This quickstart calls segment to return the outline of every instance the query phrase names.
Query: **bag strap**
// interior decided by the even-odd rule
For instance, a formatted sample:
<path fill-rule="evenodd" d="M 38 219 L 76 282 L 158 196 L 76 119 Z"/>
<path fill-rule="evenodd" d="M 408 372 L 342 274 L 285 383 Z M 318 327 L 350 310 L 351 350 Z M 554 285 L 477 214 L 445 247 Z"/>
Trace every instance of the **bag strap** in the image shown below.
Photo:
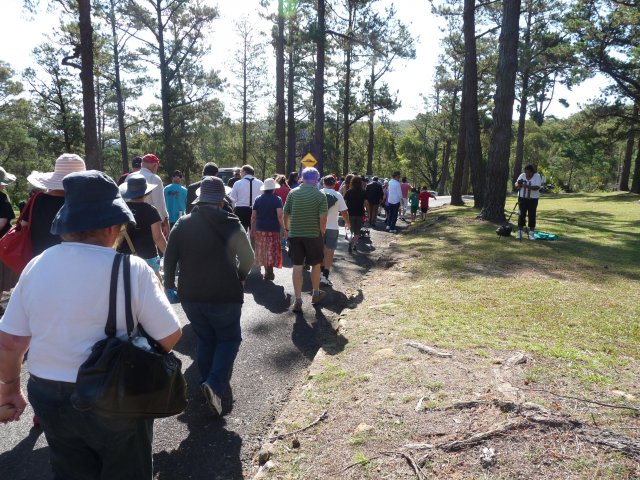
<path fill-rule="evenodd" d="M 249 207 L 253 207 L 252 187 L 252 183 L 254 179 L 255 178 L 250 178 L 252 179 L 248 179 L 250 183 L 249 202 Z"/>
<path fill-rule="evenodd" d="M 109 308 L 106 326 L 105 327 L 105 334 L 109 337 L 114 337 L 116 332 L 116 311 L 117 289 L 119 268 L 122 254 L 117 253 L 114 257 L 111 274 L 109 300 Z"/>
<path fill-rule="evenodd" d="M 16 224 L 18 224 L 22 221 L 25 215 L 27 216 L 27 223 L 31 224 L 33 206 L 37 197 L 41 194 L 41 192 L 37 192 L 29 198 L 19 215 L 18 219 L 16 220 Z"/>
<path fill-rule="evenodd" d="M 127 231 L 125 230 L 124 229 L 123 235 L 125 239 L 130 250 L 131 254 L 136 255 L 136 251 L 131 239 Z"/>
<path fill-rule="evenodd" d="M 134 328 L 132 309 L 131 302 L 131 286 L 130 263 L 130 255 L 124 255 L 123 266 L 124 287 L 125 299 L 125 311 L 127 331 L 127 334 L 130 338 Z"/>

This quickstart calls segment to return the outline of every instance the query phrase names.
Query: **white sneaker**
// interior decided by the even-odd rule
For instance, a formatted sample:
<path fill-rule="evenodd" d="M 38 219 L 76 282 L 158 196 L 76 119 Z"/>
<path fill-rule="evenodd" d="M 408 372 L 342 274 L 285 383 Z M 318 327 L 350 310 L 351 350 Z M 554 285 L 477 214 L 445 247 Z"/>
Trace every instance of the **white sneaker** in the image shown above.
<path fill-rule="evenodd" d="M 535 236 L 534 235 L 535 232 L 534 231 L 530 231 L 528 237 L 529 240 L 536 240 Z"/>
<path fill-rule="evenodd" d="M 388 226 L 386 226 L 386 231 L 390 231 L 390 227 Z"/>
<path fill-rule="evenodd" d="M 523 231 L 522 230 L 518 230 L 516 234 L 516 239 L 522 239 L 523 233 Z"/>
<path fill-rule="evenodd" d="M 201 387 L 206 400 L 209 407 L 213 413 L 218 415 L 218 416 L 222 414 L 222 403 L 221 399 L 212 389 L 207 383 L 202 383 Z"/>
<path fill-rule="evenodd" d="M 327 278 L 323 275 L 321 275 L 320 279 L 320 283 L 324 285 L 330 286 L 334 286 L 333 285 L 332 281 Z"/>

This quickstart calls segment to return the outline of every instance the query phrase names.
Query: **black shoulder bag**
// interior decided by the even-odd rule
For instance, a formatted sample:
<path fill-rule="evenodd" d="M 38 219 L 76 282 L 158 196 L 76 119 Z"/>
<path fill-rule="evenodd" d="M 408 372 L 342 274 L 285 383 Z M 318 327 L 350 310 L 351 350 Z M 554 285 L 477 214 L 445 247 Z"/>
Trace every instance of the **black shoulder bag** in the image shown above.
<path fill-rule="evenodd" d="M 187 385 L 181 370 L 181 361 L 172 353 L 161 352 L 158 345 L 150 346 L 140 326 L 141 335 L 131 336 L 134 328 L 131 301 L 130 259 L 128 255 L 116 254 L 112 267 L 108 316 L 105 328 L 106 338 L 94 344 L 90 356 L 79 368 L 75 390 L 71 397 L 71 402 L 76 409 L 82 411 L 91 411 L 103 416 L 115 418 L 156 418 L 172 416 L 180 413 L 187 407 Z M 119 266 L 122 260 L 123 266 L 126 320 L 128 340 L 121 340 L 116 337 L 116 304 Z"/>

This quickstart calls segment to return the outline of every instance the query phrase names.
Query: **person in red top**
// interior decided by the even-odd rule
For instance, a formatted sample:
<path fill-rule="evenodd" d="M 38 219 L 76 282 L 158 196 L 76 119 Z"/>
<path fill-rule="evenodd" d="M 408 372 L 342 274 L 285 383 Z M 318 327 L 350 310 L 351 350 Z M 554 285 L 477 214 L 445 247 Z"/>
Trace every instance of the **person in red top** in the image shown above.
<path fill-rule="evenodd" d="M 406 221 L 405 217 L 407 209 L 409 206 L 409 193 L 412 187 L 408 182 L 407 177 L 402 177 L 402 182 L 400 186 L 401 188 L 402 196 L 400 216 L 402 219 Z"/>
<path fill-rule="evenodd" d="M 427 187 L 423 187 L 419 195 L 419 199 L 421 212 L 421 219 L 424 220 L 426 219 L 426 215 L 429 207 L 429 202 L 430 198 L 437 198 L 427 190 Z"/>

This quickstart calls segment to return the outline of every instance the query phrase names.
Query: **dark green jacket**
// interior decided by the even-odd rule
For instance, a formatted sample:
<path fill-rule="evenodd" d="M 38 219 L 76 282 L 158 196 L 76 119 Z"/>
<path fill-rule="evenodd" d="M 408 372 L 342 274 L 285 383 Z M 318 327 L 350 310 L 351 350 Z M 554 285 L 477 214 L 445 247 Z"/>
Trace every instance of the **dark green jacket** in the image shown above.
<path fill-rule="evenodd" d="M 241 282 L 245 279 L 252 267 L 254 260 L 254 254 L 245 231 L 235 215 L 210 204 L 197 204 L 189 215 L 181 217 L 171 230 L 164 258 L 164 282 L 166 288 L 175 289 L 175 273 L 178 262 L 180 266 L 178 286 L 178 294 L 181 302 L 215 303 L 242 303 L 244 294 Z"/>

